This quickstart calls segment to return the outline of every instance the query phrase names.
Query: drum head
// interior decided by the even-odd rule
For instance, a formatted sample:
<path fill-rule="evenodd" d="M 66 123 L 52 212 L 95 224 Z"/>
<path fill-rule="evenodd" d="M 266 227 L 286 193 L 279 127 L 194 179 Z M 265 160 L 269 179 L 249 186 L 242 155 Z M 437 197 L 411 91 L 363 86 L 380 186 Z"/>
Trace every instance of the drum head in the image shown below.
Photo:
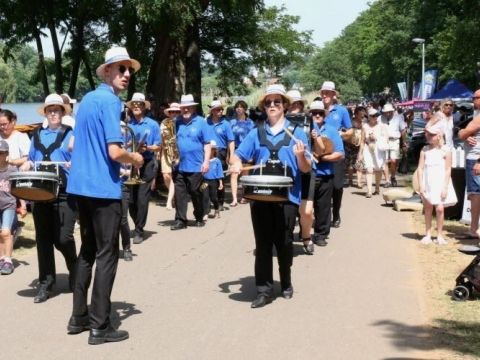
<path fill-rule="evenodd" d="M 47 172 L 38 172 L 32 171 L 30 172 L 15 172 L 11 174 L 9 178 L 11 185 L 11 194 L 16 197 L 23 200 L 39 202 L 44 201 L 51 201 L 57 198 L 59 186 L 58 176 L 55 174 Z"/>
<path fill-rule="evenodd" d="M 293 186 L 293 179 L 287 176 L 265 175 L 247 175 L 242 177 L 238 180 L 244 185 L 257 186 L 280 187 L 289 187 Z"/>
<path fill-rule="evenodd" d="M 55 200 L 57 196 L 56 191 L 54 194 L 53 190 L 48 190 L 37 188 L 11 188 L 11 194 L 16 197 L 23 200 L 38 202 L 42 202 Z"/>

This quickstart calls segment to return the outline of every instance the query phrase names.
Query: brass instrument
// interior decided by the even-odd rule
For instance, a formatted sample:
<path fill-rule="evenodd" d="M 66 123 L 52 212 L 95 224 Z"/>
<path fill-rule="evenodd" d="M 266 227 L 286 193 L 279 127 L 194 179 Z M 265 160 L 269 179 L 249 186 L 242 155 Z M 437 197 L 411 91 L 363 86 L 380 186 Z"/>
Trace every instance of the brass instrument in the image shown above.
<path fill-rule="evenodd" d="M 127 125 L 121 125 L 123 136 L 124 134 L 124 145 L 125 149 L 129 150 L 129 148 L 131 152 L 136 152 L 140 148 L 141 144 L 137 144 L 134 131 Z M 128 178 L 124 183 L 125 185 L 129 185 L 133 186 L 138 185 L 145 183 L 146 182 L 140 179 L 139 169 L 135 167 L 131 164 L 127 164 L 130 166 L 130 172 Z"/>
<path fill-rule="evenodd" d="M 162 132 L 163 143 L 165 158 L 167 162 L 170 166 L 174 166 L 179 160 L 179 154 L 176 142 L 176 125 L 174 120 L 170 118 L 165 118 L 162 123 L 163 127 Z"/>

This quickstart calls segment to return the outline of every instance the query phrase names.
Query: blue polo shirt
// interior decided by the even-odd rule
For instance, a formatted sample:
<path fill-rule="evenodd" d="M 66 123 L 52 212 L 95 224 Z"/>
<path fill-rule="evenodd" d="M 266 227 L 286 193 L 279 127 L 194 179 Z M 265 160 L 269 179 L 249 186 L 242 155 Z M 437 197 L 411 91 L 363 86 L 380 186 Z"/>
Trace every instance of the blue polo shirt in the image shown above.
<path fill-rule="evenodd" d="M 333 142 L 333 152 L 339 152 L 344 153 L 343 142 L 339 134 L 337 129 L 325 123 L 319 128 L 318 124 L 314 123 L 314 128 L 321 136 L 325 136 Z M 334 162 L 322 161 L 318 163 L 314 163 L 314 170 L 317 177 L 321 176 L 332 175 L 334 174 Z"/>
<path fill-rule="evenodd" d="M 179 166 L 179 170 L 185 172 L 201 172 L 201 167 L 204 160 L 204 145 L 209 144 L 211 140 L 213 140 L 211 131 L 204 118 L 195 114 L 186 124 L 182 116 L 177 117 L 176 122 L 176 141 L 180 157 Z"/>
<path fill-rule="evenodd" d="M 210 117 L 207 117 L 207 124 L 211 129 L 213 133 L 213 140 L 215 140 L 217 149 L 223 150 L 227 149 L 229 143 L 235 140 L 230 124 L 225 118 L 221 118 L 218 123 L 214 123 Z"/>
<path fill-rule="evenodd" d="M 244 162 L 253 159 L 256 164 L 265 163 L 270 157 L 270 152 L 266 146 L 260 146 L 260 142 L 257 127 L 249 132 L 235 152 L 236 155 Z M 289 190 L 289 200 L 293 203 L 300 204 L 301 186 L 301 172 L 298 166 L 296 157 L 293 151 L 293 146 L 295 145 L 295 141 L 291 140 L 288 146 L 284 146 L 278 151 L 278 159 L 291 168 L 293 179 L 293 185 Z M 274 145 L 283 140 L 286 134 L 284 130 L 281 131 L 275 135 L 272 134 L 269 124 L 266 121 L 265 124 L 258 126 L 264 126 L 266 131 L 266 138 Z M 306 145 L 307 145 L 307 138 L 305 132 L 301 129 L 297 127 L 294 132 L 295 137 Z M 290 125 L 289 121 L 285 120 L 284 128 Z"/>
<path fill-rule="evenodd" d="M 325 124 L 329 125 L 333 127 L 338 131 L 342 128 L 346 129 L 350 129 L 352 126 L 351 120 L 348 111 L 343 105 L 335 104 L 328 114 L 325 120 Z"/>
<path fill-rule="evenodd" d="M 230 123 L 235 140 L 234 139 L 236 149 L 247 135 L 255 126 L 254 122 L 250 119 L 248 118 L 244 120 L 242 120 L 234 119 L 230 121 Z"/>
<path fill-rule="evenodd" d="M 157 146 L 161 145 L 162 141 L 160 131 L 160 127 L 157 122 L 152 119 L 148 117 L 144 117 L 141 121 L 138 121 L 134 118 L 129 121 L 128 125 L 133 131 L 135 135 L 136 144 L 143 140 L 146 145 L 149 146 L 155 145 Z M 154 156 L 154 151 L 146 151 L 141 154 L 145 160 L 151 160 Z"/>
<path fill-rule="evenodd" d="M 90 197 L 108 199 L 121 199 L 120 163 L 110 159 L 108 152 L 108 145 L 114 143 L 123 143 L 123 138 L 120 126 L 120 116 L 122 109 L 122 103 L 109 85 L 102 83 L 97 89 L 86 94 L 81 101 L 77 114 L 74 132 L 75 139 L 71 162 L 70 177 L 67 187 L 68 193 Z"/>
<path fill-rule="evenodd" d="M 50 160 L 57 162 L 67 162 L 71 160 L 71 153 L 68 149 L 69 141 L 74 131 L 70 130 L 65 135 L 60 147 L 54 150 L 50 155 Z M 41 143 L 47 148 L 53 143 L 54 143 L 61 128 L 55 129 L 46 128 L 41 130 L 39 138 Z M 28 159 L 33 162 L 43 160 L 43 155 L 40 150 L 36 148 L 33 140 L 32 140 L 29 152 Z M 61 166 L 64 170 L 67 180 L 69 175 L 69 170 L 62 165 Z"/>
<path fill-rule="evenodd" d="M 212 158 L 209 163 L 209 168 L 208 172 L 204 174 L 204 178 L 208 180 L 223 179 L 224 177 L 222 165 L 221 161 L 217 158 Z"/>

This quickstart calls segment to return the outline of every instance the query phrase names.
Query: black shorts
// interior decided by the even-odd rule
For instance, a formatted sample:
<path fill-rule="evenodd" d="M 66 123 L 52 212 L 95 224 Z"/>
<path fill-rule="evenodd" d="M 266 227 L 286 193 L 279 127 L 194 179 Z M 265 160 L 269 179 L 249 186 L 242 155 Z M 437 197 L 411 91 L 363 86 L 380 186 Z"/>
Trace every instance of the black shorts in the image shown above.
<path fill-rule="evenodd" d="M 302 173 L 301 177 L 302 181 L 301 190 L 301 199 L 304 200 L 308 200 L 313 201 L 314 197 L 315 187 L 315 174 L 313 171 L 309 173 Z"/>

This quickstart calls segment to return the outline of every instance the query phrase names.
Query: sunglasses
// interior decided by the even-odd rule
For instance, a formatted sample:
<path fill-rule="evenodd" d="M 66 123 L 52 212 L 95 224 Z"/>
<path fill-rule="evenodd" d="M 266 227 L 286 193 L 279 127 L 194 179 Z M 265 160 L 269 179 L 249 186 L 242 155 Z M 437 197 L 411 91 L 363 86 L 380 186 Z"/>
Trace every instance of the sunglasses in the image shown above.
<path fill-rule="evenodd" d="M 273 105 L 272 104 L 277 107 L 281 105 L 283 103 L 282 100 L 276 99 L 274 100 L 265 100 L 264 105 L 265 107 L 269 107 Z"/>
<path fill-rule="evenodd" d="M 128 67 L 128 68 L 124 65 L 120 65 L 119 64 L 118 69 L 121 74 L 124 74 L 126 72 L 127 68 L 130 74 L 134 74 L 135 73 L 135 69 L 132 67 Z"/>
<path fill-rule="evenodd" d="M 142 102 L 134 101 L 133 103 L 132 101 L 132 106 L 135 107 L 143 107 L 145 104 Z"/>
<path fill-rule="evenodd" d="M 477 97 L 472 97 L 472 100 L 475 100 L 480 99 L 480 96 L 475 96 Z"/>
<path fill-rule="evenodd" d="M 325 114 L 325 112 L 323 111 L 311 111 L 311 115 L 314 116 L 324 116 Z"/>
<path fill-rule="evenodd" d="M 376 114 L 374 115 L 369 115 L 369 117 L 377 117 L 380 115 Z"/>
<path fill-rule="evenodd" d="M 446 107 L 447 106 L 451 107 L 454 105 L 452 104 L 448 103 L 443 105 Z"/>

